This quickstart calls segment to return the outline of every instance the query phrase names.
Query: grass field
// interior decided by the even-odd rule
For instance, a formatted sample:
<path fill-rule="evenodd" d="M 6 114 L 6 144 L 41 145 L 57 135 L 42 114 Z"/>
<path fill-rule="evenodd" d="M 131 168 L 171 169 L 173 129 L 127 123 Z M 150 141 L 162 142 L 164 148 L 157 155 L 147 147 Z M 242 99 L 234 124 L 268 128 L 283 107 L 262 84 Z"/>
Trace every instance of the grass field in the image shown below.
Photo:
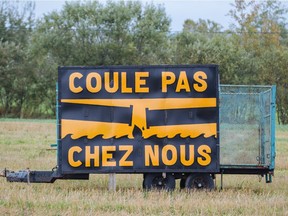
<path fill-rule="evenodd" d="M 64 181 L 58 180 L 53 184 L 42 184 L 8 183 L 4 178 L 0 178 L 0 215 L 91 215 L 288 215 L 288 126 L 277 126 L 276 133 L 276 140 L 277 152 L 275 176 L 271 184 L 266 184 L 264 178 L 260 183 L 258 176 L 236 175 L 224 175 L 224 188 L 221 192 L 219 189 L 210 192 L 204 191 L 194 191 L 190 192 L 180 191 L 177 181 L 177 189 L 173 192 L 161 192 L 157 191 L 147 192 L 142 192 L 142 175 L 116 175 L 117 189 L 113 192 L 108 190 L 108 175 L 91 175 L 90 181 L 68 180 Z M 56 164 L 56 152 L 49 149 L 51 143 L 55 143 L 56 131 L 55 122 L 50 120 L 38 121 L 0 120 L 0 171 L 6 167 L 12 170 L 26 169 L 28 167 L 32 170 L 51 170 Z M 219 176 L 217 176 L 217 187 L 220 185 Z"/>

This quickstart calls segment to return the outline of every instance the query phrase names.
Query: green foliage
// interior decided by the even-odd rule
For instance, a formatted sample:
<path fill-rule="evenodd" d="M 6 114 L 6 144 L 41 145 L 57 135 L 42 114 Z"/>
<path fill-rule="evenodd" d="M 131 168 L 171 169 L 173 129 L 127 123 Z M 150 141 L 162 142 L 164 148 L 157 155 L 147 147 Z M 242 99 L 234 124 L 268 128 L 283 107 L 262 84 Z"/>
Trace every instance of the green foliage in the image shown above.
<path fill-rule="evenodd" d="M 29 39 L 33 24 L 32 18 L 33 14 L 34 6 L 31 2 L 22 3 L 18 3 L 6 1 L 2 1 L 0 4 L 0 75 L 0 95 L 1 99 L 0 104 L 0 114 L 3 116 L 14 116 L 21 117 L 23 113 L 23 108 L 28 105 L 27 100 L 30 98 L 33 87 L 34 80 L 33 67 L 31 66 L 29 56 L 27 55 Z"/>
<path fill-rule="evenodd" d="M 190 19 L 186 20 L 185 21 L 183 27 L 183 31 L 194 32 L 215 33 L 220 33 L 223 27 L 217 23 L 213 21 L 209 20 L 207 20 L 199 19 L 198 22 L 194 22 L 193 20 Z"/>
<path fill-rule="evenodd" d="M 13 42 L 18 45 L 22 45 L 26 44 L 33 26 L 34 22 L 33 23 L 34 11 L 34 3 L 30 2 L 16 2 L 4 0 L 0 2 L 0 38 L 2 42 Z"/>
<path fill-rule="evenodd" d="M 250 56 L 246 70 L 248 69 L 248 73 L 243 74 L 248 78 L 248 84 L 277 84 L 277 107 L 278 121 L 279 123 L 288 124 L 288 113 L 287 86 L 288 79 L 286 69 L 287 71 L 287 53 L 288 49 L 287 42 L 287 29 L 285 28 L 287 21 L 284 17 L 288 9 L 281 2 L 274 0 L 259 2 L 261 1 L 245 1 L 235 0 L 234 9 L 230 11 L 230 15 L 235 21 L 237 25 L 233 26 L 236 33 L 234 39 L 234 45 L 244 49 L 247 54 L 246 56 Z"/>
<path fill-rule="evenodd" d="M 205 64 L 214 63 L 220 65 L 220 71 L 221 83 L 225 84 L 268 85 L 277 84 L 277 113 L 279 123 L 288 124 L 288 112 L 287 85 L 288 81 L 287 72 L 287 50 L 288 52 L 286 21 L 283 15 L 288 11 L 280 2 L 273 0 L 263 2 L 257 1 L 246 1 L 236 0 L 232 10 L 228 13 L 235 22 L 228 31 L 221 32 L 221 26 L 209 20 L 206 21 L 201 19 L 197 22 L 190 20 L 184 21 L 183 31 L 177 34 L 172 37 L 172 45 L 173 52 L 178 54 L 173 56 L 173 63 L 180 64 Z"/>
<path fill-rule="evenodd" d="M 57 65 L 121 65 L 144 64 L 164 64 L 169 55 L 166 54 L 168 49 L 168 36 L 170 21 L 166 14 L 163 7 L 147 4 L 144 6 L 139 2 L 109 1 L 104 5 L 97 1 L 89 2 L 67 2 L 61 12 L 53 12 L 47 15 L 37 23 L 36 30 L 32 33 L 30 51 L 35 62 L 37 79 L 40 83 L 38 93 L 46 100 L 39 102 L 50 110 L 55 110 L 55 85 L 57 74 Z"/>
<path fill-rule="evenodd" d="M 140 2 L 119 2 L 109 1 L 104 5 L 96 1 L 84 3 L 78 2 L 66 3 L 62 11 L 58 13 L 54 12 L 46 16 L 39 22 L 37 31 L 33 37 L 33 41 L 38 45 L 33 49 L 42 51 L 43 56 L 51 55 L 56 63 L 62 65 L 92 65 L 149 64 L 164 63 L 165 49 L 159 49 L 159 47 L 167 47 L 168 38 L 167 38 L 170 22 L 162 7 L 157 7 L 152 4 L 142 6 Z"/>
<path fill-rule="evenodd" d="M 288 36 L 287 21 L 284 16 L 288 9 L 280 2 L 275 0 L 263 1 L 248 1 L 236 0 L 232 5 L 229 14 L 234 21 L 229 30 L 223 31 L 223 27 L 214 21 L 200 19 L 196 21 L 188 19 L 183 23 L 183 31 L 172 34 L 170 30 L 170 19 L 167 15 L 163 6 L 133 1 L 108 1 L 104 3 L 100 1 L 76 1 L 66 2 L 61 11 L 53 11 L 34 23 L 34 4 L 30 2 L 14 2 L 4 1 L 0 2 L 0 82 L 0 116 L 30 117 L 35 116 L 55 116 L 55 84 L 57 80 L 57 67 L 63 65 L 133 65 L 156 64 L 216 64 L 220 65 L 221 84 L 249 84 L 277 85 L 277 106 L 278 122 L 288 125 L 288 107 L 287 88 L 288 78 L 286 74 L 288 51 Z"/>

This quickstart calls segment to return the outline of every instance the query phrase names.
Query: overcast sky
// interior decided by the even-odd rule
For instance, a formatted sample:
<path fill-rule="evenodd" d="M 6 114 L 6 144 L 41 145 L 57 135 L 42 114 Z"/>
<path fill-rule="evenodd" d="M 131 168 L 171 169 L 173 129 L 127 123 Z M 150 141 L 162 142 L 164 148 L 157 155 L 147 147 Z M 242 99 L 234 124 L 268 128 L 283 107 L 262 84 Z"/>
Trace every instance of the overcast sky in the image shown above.
<path fill-rule="evenodd" d="M 197 20 L 200 18 L 205 19 L 209 19 L 218 23 L 222 25 L 226 29 L 227 29 L 232 20 L 226 15 L 231 8 L 232 0 L 165 0 L 140 0 L 146 2 L 152 2 L 156 4 L 162 4 L 166 7 L 166 12 L 170 17 L 172 21 L 171 26 L 171 31 L 181 31 L 183 24 L 186 19 L 190 19 Z M 36 6 L 35 11 L 37 17 L 41 17 L 44 13 L 48 13 L 54 10 L 60 10 L 64 4 L 65 0 L 36 0 Z M 105 2 L 105 0 L 100 1 Z"/>

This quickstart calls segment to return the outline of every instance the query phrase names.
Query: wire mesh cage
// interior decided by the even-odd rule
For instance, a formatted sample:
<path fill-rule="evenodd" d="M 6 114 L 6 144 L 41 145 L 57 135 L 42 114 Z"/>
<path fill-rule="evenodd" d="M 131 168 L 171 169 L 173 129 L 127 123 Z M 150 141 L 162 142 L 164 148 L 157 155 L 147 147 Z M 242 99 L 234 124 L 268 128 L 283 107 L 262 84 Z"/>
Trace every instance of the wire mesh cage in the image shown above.
<path fill-rule="evenodd" d="M 273 86 L 246 86 L 222 85 L 220 87 L 220 165 L 237 165 L 270 166 L 272 161 L 271 156 L 273 138 L 271 134 L 273 117 Z"/>

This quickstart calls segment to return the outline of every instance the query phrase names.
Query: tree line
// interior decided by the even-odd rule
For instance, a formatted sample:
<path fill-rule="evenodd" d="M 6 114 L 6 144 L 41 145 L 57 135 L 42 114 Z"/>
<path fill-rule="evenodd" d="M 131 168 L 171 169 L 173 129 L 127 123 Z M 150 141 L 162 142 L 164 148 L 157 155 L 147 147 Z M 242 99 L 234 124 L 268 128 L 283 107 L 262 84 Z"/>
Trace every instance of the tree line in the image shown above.
<path fill-rule="evenodd" d="M 150 3 L 145 4 L 135 1 L 108 1 L 104 3 L 97 1 L 78 1 L 66 2 L 61 10 L 49 13 L 35 20 L 35 2 L 20 2 L 0 1 L 0 116 L 26 118 L 37 117 L 48 118 L 55 117 L 57 66 L 84 65 L 139 65 L 162 64 L 219 64 L 221 84 L 277 85 L 277 115 L 279 123 L 288 124 L 288 78 L 287 74 L 288 62 L 288 30 L 285 15 L 287 8 L 284 4 L 277 0 L 259 1 L 244 1 L 236 0 L 231 6 L 231 10 L 227 12 L 233 21 L 228 29 L 224 29 L 220 24 L 210 20 L 192 20 L 188 19 L 184 22 L 182 32 L 172 32 L 170 27 L 171 21 L 163 6 Z"/>

